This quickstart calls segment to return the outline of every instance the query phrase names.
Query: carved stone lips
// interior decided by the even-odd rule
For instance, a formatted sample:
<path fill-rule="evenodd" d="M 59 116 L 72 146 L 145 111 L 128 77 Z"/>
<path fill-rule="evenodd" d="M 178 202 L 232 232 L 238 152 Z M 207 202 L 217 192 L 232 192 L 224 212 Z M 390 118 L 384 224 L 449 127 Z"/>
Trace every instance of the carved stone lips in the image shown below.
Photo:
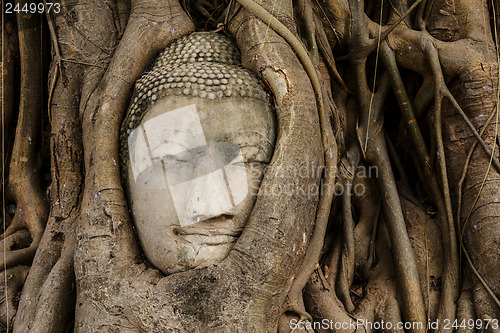
<path fill-rule="evenodd" d="M 173 229 L 175 235 L 179 236 L 184 240 L 188 242 L 196 244 L 209 246 L 224 245 L 233 243 L 237 240 L 241 233 L 242 228 L 237 229 L 223 228 L 210 228 L 196 225 L 196 226 L 181 227 L 177 227 Z"/>

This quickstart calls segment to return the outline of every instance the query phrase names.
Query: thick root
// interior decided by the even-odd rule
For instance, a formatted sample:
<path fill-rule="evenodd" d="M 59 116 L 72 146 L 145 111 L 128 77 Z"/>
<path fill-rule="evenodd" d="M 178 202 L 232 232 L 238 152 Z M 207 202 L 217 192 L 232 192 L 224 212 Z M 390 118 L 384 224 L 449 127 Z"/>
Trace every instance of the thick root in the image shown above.
<path fill-rule="evenodd" d="M 30 268 L 29 266 L 18 266 L 1 272 L 0 293 L 3 296 L 0 300 L 0 323 L 6 328 L 12 328 L 12 323 L 15 316 L 18 303 L 21 291 Z"/>
<path fill-rule="evenodd" d="M 42 49 L 41 40 L 41 20 L 39 15 L 30 16 L 20 13 L 18 17 L 19 41 L 19 49 L 22 69 L 21 76 L 19 115 L 10 167 L 9 182 L 13 189 L 18 212 L 22 214 L 25 226 L 31 234 L 32 242 L 28 248 L 9 252 L 5 255 L 2 264 L 8 267 L 28 263 L 32 260 L 42 236 L 48 212 L 48 205 L 45 194 L 41 186 L 40 159 L 38 145 L 40 141 L 40 131 L 42 95 L 42 82 L 36 78 L 42 78 L 42 63 L 31 59 L 39 59 L 39 54 Z"/>
<path fill-rule="evenodd" d="M 500 242 L 500 216 L 499 189 L 500 175 L 490 164 L 490 158 L 498 159 L 498 149 L 493 157 L 486 154 L 481 148 L 477 147 L 471 157 L 464 183 L 460 221 L 462 247 L 466 248 L 476 269 L 498 298 L 500 294 L 500 272 L 497 265 L 491 264 L 500 262 L 500 253 L 492 249 L 497 249 Z M 460 73 L 461 80 L 453 88 L 453 94 L 461 97 L 458 101 L 474 124 L 479 130 L 486 123 L 488 116 L 496 106 L 497 76 L 498 70 L 496 64 L 482 65 L 463 69 Z M 474 144 L 475 139 L 464 123 L 450 105 L 444 109 L 444 128 L 446 152 L 449 160 L 455 166 L 449 170 L 451 182 L 459 184 L 462 174 L 463 166 L 467 160 L 468 149 Z M 496 140 L 496 120 L 487 127 L 484 136 L 488 145 L 493 146 Z M 461 265 L 468 265 L 464 257 Z M 453 194 L 461 193 L 457 187 Z"/>

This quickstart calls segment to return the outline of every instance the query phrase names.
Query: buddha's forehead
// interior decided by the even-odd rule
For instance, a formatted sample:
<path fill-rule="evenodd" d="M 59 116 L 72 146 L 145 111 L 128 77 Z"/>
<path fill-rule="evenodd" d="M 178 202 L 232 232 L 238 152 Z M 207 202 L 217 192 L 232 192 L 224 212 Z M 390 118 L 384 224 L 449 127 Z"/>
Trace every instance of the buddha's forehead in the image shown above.
<path fill-rule="evenodd" d="M 155 147 L 162 146 L 169 151 L 179 153 L 184 150 L 189 150 L 215 142 L 233 144 L 239 147 L 245 157 L 269 161 L 274 143 L 274 120 L 273 115 L 268 105 L 251 99 L 240 99 L 236 100 L 198 103 L 180 98 L 171 98 L 157 103 L 147 112 L 147 116 L 141 121 L 141 126 L 148 136 L 150 146 Z"/>

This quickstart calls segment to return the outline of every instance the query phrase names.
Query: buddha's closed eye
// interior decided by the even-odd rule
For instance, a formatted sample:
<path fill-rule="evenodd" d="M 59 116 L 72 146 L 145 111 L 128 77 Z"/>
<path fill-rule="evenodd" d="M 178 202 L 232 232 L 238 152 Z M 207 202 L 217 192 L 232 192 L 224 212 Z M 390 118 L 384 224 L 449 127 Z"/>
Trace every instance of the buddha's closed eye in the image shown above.
<path fill-rule="evenodd" d="M 165 172 L 169 177 L 169 185 L 174 185 L 192 180 L 199 177 L 205 176 L 223 168 L 228 165 L 244 168 L 247 162 L 242 155 L 240 147 L 236 144 L 229 142 L 212 142 L 206 145 L 181 151 L 175 154 L 164 153 L 169 151 L 168 147 L 158 147 L 158 150 L 163 152 L 163 155 L 152 153 L 151 164 L 161 163 Z M 240 179 L 243 186 L 246 182 L 246 177 Z M 168 142 L 161 145 L 168 146 L 172 144 Z"/>

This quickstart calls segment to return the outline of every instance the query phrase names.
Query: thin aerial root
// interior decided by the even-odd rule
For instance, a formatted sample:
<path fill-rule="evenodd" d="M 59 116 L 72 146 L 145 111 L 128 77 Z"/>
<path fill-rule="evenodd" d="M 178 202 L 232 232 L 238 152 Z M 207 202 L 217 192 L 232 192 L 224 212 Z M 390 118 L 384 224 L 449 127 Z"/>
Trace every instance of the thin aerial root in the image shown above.
<path fill-rule="evenodd" d="M 408 189 L 410 188 L 409 181 L 398 153 L 397 152 L 389 136 L 385 130 L 384 129 L 384 134 L 387 144 L 390 155 L 393 161 L 397 171 L 403 183 L 407 188 Z"/>
<path fill-rule="evenodd" d="M 54 71 L 52 80 L 50 85 L 48 97 L 48 103 L 49 117 L 49 121 L 51 124 L 52 127 L 51 118 L 51 109 L 52 101 L 58 78 L 59 74 L 59 66 L 54 66 Z"/>
<path fill-rule="evenodd" d="M 55 70 L 59 69 L 62 73 L 63 69 L 61 61 L 62 60 L 60 50 L 59 44 L 56 32 L 56 29 L 54 21 L 54 13 L 52 12 L 47 12 L 47 21 L 52 43 L 52 47 L 54 51 L 55 55 L 55 59 L 54 59 L 57 65 Z M 57 74 L 53 76 L 57 77 Z M 50 105 L 50 99 L 49 101 L 49 107 Z"/>
<path fill-rule="evenodd" d="M 477 140 L 481 145 L 488 156 L 492 156 L 492 150 L 488 146 L 469 119 L 456 100 L 446 86 L 444 84 L 443 91 L 444 95 L 450 100 L 455 108 L 463 118 L 467 125 L 474 135 Z M 496 159 L 492 159 L 492 162 L 498 172 L 500 173 L 500 162 Z"/>
<path fill-rule="evenodd" d="M 320 280 L 322 284 L 324 289 L 328 291 L 331 289 L 331 288 L 319 264 L 316 265 L 316 270 L 320 278 Z"/>
<path fill-rule="evenodd" d="M 398 7 L 397 9 L 392 0 L 389 0 L 389 3 L 392 9 L 392 13 L 393 13 L 399 17 L 403 14 L 401 13 L 406 13 L 408 10 L 408 4 L 406 0 L 398 0 L 397 3 Z M 405 24 L 408 28 L 412 28 L 410 26 L 410 21 L 408 16 L 404 21 Z"/>
<path fill-rule="evenodd" d="M 443 287 L 437 319 L 441 321 L 445 320 L 455 321 L 456 301 L 458 297 L 459 263 L 455 226 L 453 216 L 446 164 L 446 159 L 442 134 L 442 122 L 441 117 L 442 113 L 441 104 L 443 93 L 441 88 L 444 84 L 444 80 L 442 74 L 438 54 L 436 49 L 431 43 L 427 43 L 427 53 L 431 67 L 434 72 L 436 93 L 434 109 L 435 113 L 435 122 L 434 127 L 436 140 L 440 174 L 447 219 L 447 226 L 446 233 L 449 238 L 449 255 L 446 259 L 443 275 Z"/>
<path fill-rule="evenodd" d="M 373 157 L 374 164 L 378 167 L 379 173 L 379 183 L 384 210 L 385 219 L 391 242 L 395 265 L 395 269 L 398 283 L 398 292 L 401 298 L 401 310 L 406 321 L 426 323 L 426 317 L 419 277 L 415 256 L 408 234 L 399 196 L 391 168 L 388 154 L 384 138 L 382 133 L 379 133 L 372 142 L 373 147 L 383 147 L 375 150 L 381 153 Z M 423 332 L 425 331 L 415 326 L 409 332 Z"/>
<path fill-rule="evenodd" d="M 432 76 L 424 76 L 422 84 L 416 95 L 414 99 L 414 108 L 415 116 L 418 120 L 421 117 L 433 101 L 435 94 L 434 80 L 433 80 Z"/>
<path fill-rule="evenodd" d="M 457 229 L 459 232 L 460 246 L 463 247 L 463 233 L 460 226 L 461 216 L 462 196 L 463 186 L 467 173 L 469 164 L 471 160 L 474 151 L 477 146 L 478 141 L 475 141 L 469 151 L 464 165 L 461 177 L 458 183 L 457 207 L 457 211 L 456 218 Z M 488 118 L 480 133 L 481 137 L 483 135 L 492 120 L 497 112 L 497 108 L 495 108 Z"/>
<path fill-rule="evenodd" d="M 314 14 L 309 0 L 295 0 L 297 8 L 296 12 L 299 17 L 303 23 L 303 34 L 305 35 L 305 39 L 307 43 L 308 49 L 310 56 L 316 65 L 319 61 L 318 46 L 316 40 L 316 36 L 315 32 L 317 28 L 316 27 L 316 22 L 314 19 Z"/>
<path fill-rule="evenodd" d="M 341 87 L 345 92 L 351 93 L 340 75 L 336 66 L 334 57 L 332 53 L 331 48 L 326 35 L 322 27 L 317 24 L 316 37 L 320 53 L 325 61 L 328 68 L 330 74 L 334 79 Z"/>
<path fill-rule="evenodd" d="M 417 11 L 416 18 L 415 23 L 416 21 L 416 27 L 421 30 L 424 30 L 426 26 L 425 15 L 425 8 L 427 4 L 427 0 L 423 0 Z"/>
<path fill-rule="evenodd" d="M 364 267 L 363 268 L 363 277 L 368 280 L 370 272 L 372 269 L 376 260 L 375 244 L 377 232 L 378 232 L 378 227 L 381 216 L 381 203 L 379 199 L 377 207 L 376 213 L 374 217 L 372 230 L 369 247 L 368 253 L 368 257 Z"/>
<path fill-rule="evenodd" d="M 345 307 L 348 312 L 352 312 L 354 308 L 350 294 L 350 288 L 353 281 L 355 265 L 354 222 L 352 214 L 351 197 L 351 190 L 352 184 L 347 178 L 344 182 L 344 193 L 342 197 L 343 225 L 343 230 L 344 242 L 341 259 L 339 267 L 339 275 L 337 281 L 337 286 L 336 291 L 339 298 L 344 304 Z"/>
<path fill-rule="evenodd" d="M 327 281 L 330 286 L 334 286 L 336 282 L 338 274 L 338 267 L 340 259 L 341 253 L 342 242 L 339 236 L 336 236 L 333 241 L 333 247 L 326 262 L 325 271 L 325 277 Z"/>
<path fill-rule="evenodd" d="M 500 302 L 489 286 L 487 284 L 475 267 L 465 247 L 462 247 L 462 250 L 471 268 L 476 276 L 497 305 L 500 309 Z"/>
<path fill-rule="evenodd" d="M 369 47 L 364 50 L 365 54 L 367 55 L 374 51 L 377 46 L 381 42 L 385 40 L 394 30 L 399 24 L 405 20 L 422 1 L 423 0 L 416 0 L 412 5 L 404 14 L 405 15 L 400 16 L 397 21 L 392 24 L 389 28 L 382 33 L 380 34 L 379 38 L 375 39 L 372 40 Z"/>

